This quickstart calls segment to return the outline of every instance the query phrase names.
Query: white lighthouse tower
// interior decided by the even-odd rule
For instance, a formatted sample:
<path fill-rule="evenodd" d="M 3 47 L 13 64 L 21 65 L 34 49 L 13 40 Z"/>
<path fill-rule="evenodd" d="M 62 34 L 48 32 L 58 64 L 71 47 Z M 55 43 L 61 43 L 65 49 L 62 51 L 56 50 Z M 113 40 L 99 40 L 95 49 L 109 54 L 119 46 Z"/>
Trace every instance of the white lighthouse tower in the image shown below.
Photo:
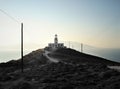
<path fill-rule="evenodd" d="M 58 40 L 57 35 L 56 33 L 54 40 L 54 44 L 58 44 Z"/>

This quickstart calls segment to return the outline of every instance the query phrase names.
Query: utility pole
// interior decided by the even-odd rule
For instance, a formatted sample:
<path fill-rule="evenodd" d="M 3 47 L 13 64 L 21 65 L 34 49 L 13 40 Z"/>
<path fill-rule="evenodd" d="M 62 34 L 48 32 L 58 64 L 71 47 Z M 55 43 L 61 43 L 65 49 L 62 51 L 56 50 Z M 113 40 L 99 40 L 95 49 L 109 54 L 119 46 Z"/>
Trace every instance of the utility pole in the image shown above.
<path fill-rule="evenodd" d="M 23 61 L 23 23 L 21 23 L 21 70 L 22 74 L 24 71 L 24 67 L 22 66 L 24 66 Z"/>
<path fill-rule="evenodd" d="M 21 71 L 23 74 L 24 70 L 23 72 L 24 67 L 23 60 L 23 23 L 21 23 Z M 4 10 L 0 9 L 0 12 L 4 13 L 4 14 L 14 21 L 18 23 L 20 22 L 6 12 Z"/>
<path fill-rule="evenodd" d="M 81 52 L 83 52 L 83 44 L 81 42 Z"/>

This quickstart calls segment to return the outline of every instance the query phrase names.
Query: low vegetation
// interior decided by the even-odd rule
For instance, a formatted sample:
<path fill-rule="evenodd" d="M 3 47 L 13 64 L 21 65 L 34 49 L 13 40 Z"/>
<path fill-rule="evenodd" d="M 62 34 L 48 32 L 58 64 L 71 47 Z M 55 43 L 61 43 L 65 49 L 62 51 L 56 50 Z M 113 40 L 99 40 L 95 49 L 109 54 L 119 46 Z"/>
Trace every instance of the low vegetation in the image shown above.
<path fill-rule="evenodd" d="M 120 72 L 108 68 L 107 65 L 119 65 L 119 63 L 114 62 L 104 59 L 90 55 L 82 53 L 80 53 L 74 50 L 70 49 L 59 49 L 55 51 L 50 53 L 49 56 L 54 57 L 59 59 L 59 62 L 57 63 L 49 62 L 51 61 L 44 56 L 43 55 L 44 51 L 39 49 L 39 50 L 33 52 L 25 56 L 24 57 L 24 73 L 21 73 L 20 64 L 20 60 L 15 61 L 13 60 L 9 62 L 0 64 L 0 89 L 120 89 Z"/>

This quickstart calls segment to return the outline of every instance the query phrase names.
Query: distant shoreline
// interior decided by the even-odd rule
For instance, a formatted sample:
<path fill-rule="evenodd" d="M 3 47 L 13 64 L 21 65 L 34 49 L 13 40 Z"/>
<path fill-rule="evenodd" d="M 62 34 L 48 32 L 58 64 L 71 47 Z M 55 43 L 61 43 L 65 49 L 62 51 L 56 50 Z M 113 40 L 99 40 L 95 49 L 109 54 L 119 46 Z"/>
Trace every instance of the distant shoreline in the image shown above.
<path fill-rule="evenodd" d="M 11 60 L 16 60 L 20 59 L 20 52 L 18 51 L 0 51 L 0 63 L 5 62 L 7 62 Z M 120 64 L 120 57 L 117 53 L 116 55 L 116 52 L 112 52 L 112 51 L 109 53 L 106 52 L 105 54 L 103 51 L 102 55 L 100 52 L 93 52 L 95 51 L 92 52 L 88 51 L 87 53 L 85 50 L 85 53 L 92 55 L 98 56 L 112 61 L 119 62 Z M 26 50 L 24 53 L 25 56 L 27 54 L 33 51 L 30 50 Z M 119 51 L 118 53 L 120 53 Z M 119 56 L 116 56 L 117 55 Z"/>

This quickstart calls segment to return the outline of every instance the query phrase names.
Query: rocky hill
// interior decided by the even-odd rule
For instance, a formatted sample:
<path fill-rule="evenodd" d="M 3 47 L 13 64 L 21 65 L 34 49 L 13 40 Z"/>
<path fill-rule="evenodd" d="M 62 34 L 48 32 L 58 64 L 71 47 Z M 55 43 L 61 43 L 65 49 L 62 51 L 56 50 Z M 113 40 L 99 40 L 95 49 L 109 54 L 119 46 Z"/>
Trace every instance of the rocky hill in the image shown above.
<path fill-rule="evenodd" d="M 63 48 L 65 49 L 60 49 L 53 51 L 51 51 L 46 54 L 45 55 L 45 51 L 41 49 L 34 51 L 29 54 L 24 56 L 24 73 L 21 73 L 21 61 L 20 59 L 15 61 L 15 60 L 10 61 L 6 63 L 1 63 L 0 66 L 0 89 L 120 89 L 120 72 L 117 71 L 112 69 L 108 68 L 108 66 L 119 66 L 120 64 L 120 63 L 115 62 L 111 61 L 98 57 L 95 56 L 82 53 L 79 52 L 72 49 L 68 49 Z M 58 60 L 58 62 L 51 61 L 50 59 Z"/>
<path fill-rule="evenodd" d="M 78 64 L 83 63 L 81 64 L 86 63 L 93 63 L 98 64 L 113 65 L 120 65 L 120 63 L 111 61 L 103 58 L 91 55 L 79 52 L 75 50 L 71 49 L 67 48 L 69 49 L 66 49 L 62 48 L 64 49 L 59 49 L 54 51 L 49 54 L 49 56 L 53 57 L 54 58 L 61 60 L 59 61 L 64 61 L 65 63 L 65 61 L 69 63 L 71 62 L 72 63 L 76 63 L 74 64 L 80 63 Z"/>

